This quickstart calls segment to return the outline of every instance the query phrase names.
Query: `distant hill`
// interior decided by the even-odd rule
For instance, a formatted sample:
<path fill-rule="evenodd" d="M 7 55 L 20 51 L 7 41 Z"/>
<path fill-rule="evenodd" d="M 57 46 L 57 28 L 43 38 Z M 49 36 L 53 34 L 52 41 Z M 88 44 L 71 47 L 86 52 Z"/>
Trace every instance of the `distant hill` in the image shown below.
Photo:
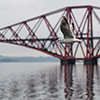
<path fill-rule="evenodd" d="M 58 62 L 61 61 L 57 58 L 53 57 L 11 57 L 7 56 L 7 57 L 0 55 L 0 62 Z"/>

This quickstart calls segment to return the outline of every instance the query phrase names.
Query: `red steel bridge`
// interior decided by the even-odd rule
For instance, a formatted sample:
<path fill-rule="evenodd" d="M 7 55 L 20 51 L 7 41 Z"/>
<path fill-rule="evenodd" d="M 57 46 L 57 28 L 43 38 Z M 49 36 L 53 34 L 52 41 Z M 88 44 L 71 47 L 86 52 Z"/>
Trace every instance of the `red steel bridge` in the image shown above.
<path fill-rule="evenodd" d="M 84 60 L 85 62 L 86 63 L 90 61 L 90 63 L 97 63 L 97 60 L 100 56 L 100 14 L 100 7 L 97 7 L 88 5 L 86 6 L 73 6 L 67 7 L 53 11 L 49 13 L 44 14 L 30 19 L 5 27 L 0 29 L 0 42 L 13 44 L 16 45 L 27 47 L 33 49 L 38 50 L 45 53 L 58 58 L 61 59 L 62 63 L 64 61 L 68 61 L 72 63 L 76 61 L 74 60 Z M 83 41 L 81 44 L 76 43 L 72 44 L 64 44 L 56 43 L 55 41 L 60 37 L 64 38 L 59 28 L 60 24 L 60 22 L 63 16 L 66 16 L 67 19 L 70 24 L 73 22 L 75 26 L 75 36 Z"/>

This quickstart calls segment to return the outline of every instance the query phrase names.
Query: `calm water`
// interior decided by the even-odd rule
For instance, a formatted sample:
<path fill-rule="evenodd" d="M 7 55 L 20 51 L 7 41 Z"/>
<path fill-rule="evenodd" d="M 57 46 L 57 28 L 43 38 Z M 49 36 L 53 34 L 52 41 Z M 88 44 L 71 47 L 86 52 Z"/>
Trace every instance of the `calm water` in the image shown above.
<path fill-rule="evenodd" d="M 60 63 L 0 63 L 0 100 L 100 100 L 100 66 L 93 66 L 89 65 L 85 66 L 81 64 L 77 64 L 73 66 L 71 65 L 65 65 L 61 66 Z"/>

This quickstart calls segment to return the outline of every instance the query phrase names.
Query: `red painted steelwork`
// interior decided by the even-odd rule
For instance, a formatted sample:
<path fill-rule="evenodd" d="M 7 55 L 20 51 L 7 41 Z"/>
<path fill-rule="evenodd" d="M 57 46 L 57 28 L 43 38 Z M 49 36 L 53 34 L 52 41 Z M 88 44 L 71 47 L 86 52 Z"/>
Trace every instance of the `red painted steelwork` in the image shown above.
<path fill-rule="evenodd" d="M 0 42 L 10 43 L 11 44 L 23 46 L 37 50 L 58 58 L 61 59 L 70 59 L 81 60 L 88 59 L 99 58 L 100 56 L 100 46 L 99 48 L 100 42 L 100 36 L 95 37 L 94 35 L 96 32 L 94 33 L 93 27 L 94 23 L 94 19 L 92 18 L 96 17 L 95 18 L 100 25 L 100 20 L 99 16 L 96 12 L 96 10 L 100 10 L 100 7 L 96 7 L 88 5 L 86 6 L 76 6 L 66 7 L 49 13 L 33 18 L 5 27 L 0 29 Z M 60 22 L 63 16 L 66 16 L 67 19 L 70 24 L 73 22 L 75 26 L 75 33 L 76 37 L 81 39 L 84 41 L 80 44 L 61 44 L 56 42 L 56 41 L 59 37 L 59 34 L 63 34 L 58 30 L 60 30 L 59 28 Z M 84 9 L 85 13 L 81 12 L 84 14 L 80 23 L 80 25 L 75 15 L 74 10 L 77 10 L 75 9 L 79 10 Z M 39 38 L 38 33 L 38 31 L 42 34 L 44 35 L 46 32 L 41 30 L 39 31 L 39 29 L 42 25 L 43 21 L 46 28 L 47 31 L 48 29 L 48 36 L 45 38 Z M 55 24 L 54 24 L 55 26 L 52 25 L 48 17 L 52 15 L 58 14 L 59 13 L 63 13 L 59 16 L 58 16 L 59 18 Z M 31 22 L 35 22 L 35 24 L 32 24 L 30 25 Z M 26 36 L 24 34 L 25 32 Z M 23 37 L 24 35 L 24 39 Z M 45 33 L 42 33 L 43 32 Z"/>

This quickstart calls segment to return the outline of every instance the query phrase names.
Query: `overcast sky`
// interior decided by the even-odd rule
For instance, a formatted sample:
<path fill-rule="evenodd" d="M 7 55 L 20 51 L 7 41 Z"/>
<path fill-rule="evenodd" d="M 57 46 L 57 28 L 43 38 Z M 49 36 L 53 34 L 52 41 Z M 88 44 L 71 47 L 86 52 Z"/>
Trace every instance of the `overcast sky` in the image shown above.
<path fill-rule="evenodd" d="M 100 0 L 0 0 L 0 28 L 13 24 L 18 22 L 32 18 L 37 16 L 43 14 L 59 9 L 65 7 L 70 6 L 87 5 L 100 6 Z M 49 56 L 45 54 L 38 51 L 36 51 L 32 49 L 27 48 L 19 46 L 12 45 L 10 44 L 0 43 L 0 55 L 9 56 Z"/>

